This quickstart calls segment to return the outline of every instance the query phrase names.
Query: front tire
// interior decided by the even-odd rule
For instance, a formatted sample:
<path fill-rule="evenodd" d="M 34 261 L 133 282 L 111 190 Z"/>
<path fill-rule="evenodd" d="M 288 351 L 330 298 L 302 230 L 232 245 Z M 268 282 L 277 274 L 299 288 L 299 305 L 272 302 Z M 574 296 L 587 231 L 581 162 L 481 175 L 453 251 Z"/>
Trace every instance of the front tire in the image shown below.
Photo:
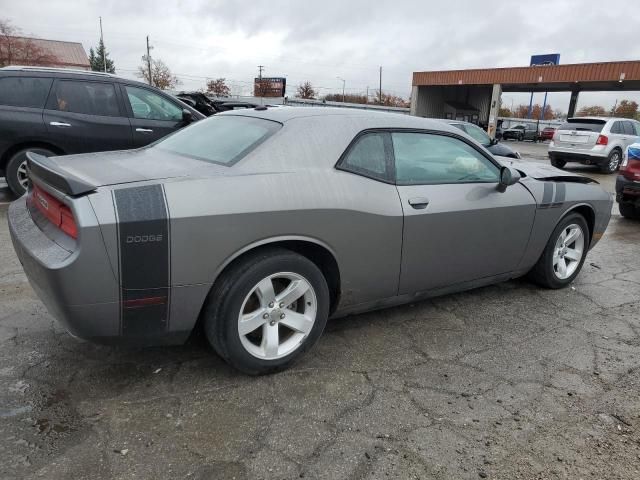
<path fill-rule="evenodd" d="M 630 203 L 623 203 L 618 203 L 620 213 L 623 217 L 629 219 L 636 220 L 640 219 L 640 209 L 634 205 Z"/>
<path fill-rule="evenodd" d="M 579 273 L 585 260 L 590 242 L 588 225 L 582 215 L 573 212 L 561 220 L 554 230 L 540 258 L 528 275 L 531 280 L 544 287 L 552 289 L 557 289 L 565 287 L 571 283 Z"/>
<path fill-rule="evenodd" d="M 286 369 L 316 343 L 325 327 L 329 310 L 329 293 L 326 279 L 316 265 L 304 256 L 284 249 L 266 249 L 242 258 L 224 272 L 216 282 L 207 299 L 204 311 L 204 327 L 208 340 L 219 355 L 235 368 L 249 375 L 258 375 L 272 373 Z"/>
<path fill-rule="evenodd" d="M 31 152 L 43 155 L 48 157 L 56 155 L 53 151 L 43 148 L 34 147 L 21 150 L 17 152 L 9 159 L 5 172 L 7 184 L 13 193 L 18 197 L 22 196 L 26 192 L 28 181 L 26 166 L 27 159 L 26 156 L 27 152 Z"/>
<path fill-rule="evenodd" d="M 556 168 L 561 169 L 565 168 L 566 162 L 567 161 L 555 159 L 551 159 L 551 165 Z"/>
<path fill-rule="evenodd" d="M 525 140 L 524 139 L 524 135 L 522 134 L 521 134 L 518 136 L 518 140 L 521 141 Z"/>
<path fill-rule="evenodd" d="M 606 161 L 600 167 L 601 171 L 607 174 L 611 174 L 617 171 L 620 165 L 622 159 L 622 155 L 620 151 L 615 148 L 609 155 Z"/>

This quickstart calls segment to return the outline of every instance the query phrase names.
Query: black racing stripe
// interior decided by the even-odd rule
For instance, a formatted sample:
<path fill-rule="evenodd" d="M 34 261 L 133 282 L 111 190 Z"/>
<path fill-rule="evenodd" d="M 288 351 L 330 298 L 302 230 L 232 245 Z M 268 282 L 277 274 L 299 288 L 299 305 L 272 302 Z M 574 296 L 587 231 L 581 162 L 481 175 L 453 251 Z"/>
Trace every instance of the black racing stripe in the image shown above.
<path fill-rule="evenodd" d="M 560 204 L 564 203 L 565 199 L 566 191 L 566 185 L 563 183 L 557 183 L 556 185 L 556 189 L 554 201 L 554 204 Z"/>
<path fill-rule="evenodd" d="M 544 205 L 547 205 L 551 203 L 553 195 L 553 185 L 555 185 L 551 182 L 544 182 L 544 189 L 542 202 L 540 202 Z"/>
<path fill-rule="evenodd" d="M 146 186 L 114 190 L 114 196 L 117 214 L 120 256 L 121 312 L 122 336 L 143 336 L 157 334 L 166 331 L 168 324 L 170 286 L 169 255 L 169 220 L 162 185 Z"/>

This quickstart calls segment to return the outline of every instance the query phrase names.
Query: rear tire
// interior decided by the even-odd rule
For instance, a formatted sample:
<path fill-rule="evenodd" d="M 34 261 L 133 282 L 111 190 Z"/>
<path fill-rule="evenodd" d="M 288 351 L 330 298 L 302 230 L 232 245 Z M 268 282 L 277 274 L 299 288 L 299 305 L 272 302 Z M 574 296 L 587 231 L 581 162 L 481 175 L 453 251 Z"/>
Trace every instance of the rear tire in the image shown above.
<path fill-rule="evenodd" d="M 628 219 L 635 220 L 640 219 L 640 209 L 634 205 L 629 203 L 624 202 L 618 204 L 620 213 L 623 217 Z"/>
<path fill-rule="evenodd" d="M 524 135 L 522 134 L 521 134 L 518 136 L 518 140 L 521 141 L 525 140 L 524 139 Z"/>
<path fill-rule="evenodd" d="M 556 168 L 563 169 L 565 166 L 567 162 L 563 160 L 553 159 L 551 159 L 551 165 Z"/>
<path fill-rule="evenodd" d="M 316 343 L 323 331 L 328 318 L 330 298 L 327 283 L 322 273 L 315 264 L 305 257 L 285 249 L 273 248 L 246 255 L 225 271 L 215 283 L 207 298 L 203 312 L 205 333 L 210 343 L 219 355 L 232 366 L 248 375 L 259 375 L 273 373 L 286 369 Z"/>
<path fill-rule="evenodd" d="M 51 156 L 56 155 L 56 153 L 48 149 L 37 147 L 23 149 L 15 153 L 8 161 L 5 173 L 7 183 L 12 192 L 18 197 L 22 196 L 26 191 L 28 180 L 26 170 L 26 153 L 31 152 L 43 155 L 48 157 Z"/>
<path fill-rule="evenodd" d="M 622 154 L 620 150 L 614 148 L 607 158 L 606 162 L 601 165 L 600 164 L 600 168 L 603 173 L 610 174 L 615 173 L 618 169 L 620 165 L 622 158 Z"/>
<path fill-rule="evenodd" d="M 540 258 L 536 264 L 528 274 L 529 279 L 541 286 L 552 289 L 557 289 L 565 287 L 571 283 L 580 272 L 587 254 L 590 242 L 590 236 L 588 226 L 583 216 L 577 213 L 572 213 L 563 218 L 554 229 Z M 571 236 L 574 232 L 578 232 L 575 239 Z"/>

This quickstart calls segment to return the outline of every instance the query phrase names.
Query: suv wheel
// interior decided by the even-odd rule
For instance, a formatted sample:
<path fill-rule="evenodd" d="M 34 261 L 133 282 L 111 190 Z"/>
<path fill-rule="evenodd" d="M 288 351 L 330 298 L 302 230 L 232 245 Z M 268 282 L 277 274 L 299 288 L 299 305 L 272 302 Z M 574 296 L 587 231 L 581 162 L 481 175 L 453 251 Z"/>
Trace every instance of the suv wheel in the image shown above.
<path fill-rule="evenodd" d="M 635 220 L 640 219 L 640 208 L 636 207 L 633 203 L 623 202 L 618 204 L 619 210 L 621 215 L 626 218 Z"/>
<path fill-rule="evenodd" d="M 524 140 L 524 136 L 523 134 L 519 134 L 518 139 L 519 141 L 523 141 Z"/>
<path fill-rule="evenodd" d="M 621 153 L 618 149 L 614 149 L 609 155 L 606 161 L 600 167 L 602 172 L 610 174 L 616 172 L 620 166 L 621 158 Z"/>
<path fill-rule="evenodd" d="M 56 153 L 47 149 L 36 147 L 32 147 L 21 150 L 17 152 L 10 158 L 5 171 L 7 184 L 13 193 L 18 197 L 23 195 L 26 191 L 28 183 L 28 179 L 26 165 L 27 160 L 26 155 L 27 152 L 31 152 L 47 156 L 51 156 L 56 155 Z"/>
<path fill-rule="evenodd" d="M 573 281 L 580 271 L 586 257 L 590 241 L 588 226 L 583 216 L 573 212 L 561 220 L 554 230 L 540 258 L 528 275 L 531 280 L 542 286 L 553 289 L 565 287 Z"/>
<path fill-rule="evenodd" d="M 551 164 L 553 167 L 561 169 L 565 167 L 567 161 L 555 159 L 551 159 Z"/>
<path fill-rule="evenodd" d="M 245 257 L 222 274 L 213 287 L 207 299 L 204 311 L 204 327 L 208 340 L 219 355 L 234 367 L 250 375 L 266 374 L 284 370 L 316 343 L 326 325 L 329 309 L 329 293 L 327 283 L 322 273 L 315 264 L 305 257 L 285 249 L 268 249 Z"/>

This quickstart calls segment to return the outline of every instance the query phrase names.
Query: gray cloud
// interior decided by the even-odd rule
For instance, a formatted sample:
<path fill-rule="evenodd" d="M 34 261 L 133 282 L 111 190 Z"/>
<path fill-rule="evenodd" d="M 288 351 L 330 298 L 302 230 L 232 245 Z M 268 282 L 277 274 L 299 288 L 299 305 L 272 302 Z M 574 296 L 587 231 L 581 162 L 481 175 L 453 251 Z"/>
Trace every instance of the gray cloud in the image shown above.
<path fill-rule="evenodd" d="M 448 0 L 444 2 L 409 0 L 374 2 L 362 0 L 327 0 L 318 3 L 278 0 L 259 2 L 211 0 L 173 2 L 131 1 L 120 0 L 81 2 L 23 0 L 6 3 L 0 14 L 28 33 L 38 37 L 81 41 L 87 50 L 98 40 L 98 16 L 103 16 L 106 43 L 121 75 L 133 76 L 144 50 L 145 35 L 149 35 L 154 46 L 153 55 L 163 59 L 181 78 L 184 88 L 202 88 L 206 77 L 222 76 L 231 80 L 236 90 L 249 89 L 258 64 L 266 65 L 266 75 L 287 75 L 290 86 L 308 79 L 323 92 L 338 91 L 342 84 L 335 77 L 345 78 L 347 91 L 364 92 L 367 86 L 377 89 L 379 64 L 383 66 L 383 88 L 408 97 L 412 71 L 526 65 L 532 53 L 560 52 L 562 63 L 635 59 L 640 57 L 640 45 L 635 39 L 640 12 L 633 1 L 616 0 L 605 2 L 570 0 L 538 1 L 534 4 L 506 1 Z M 610 95 L 584 95 L 581 102 L 613 102 Z M 526 95 L 506 95 L 505 103 L 529 101 Z M 550 102 L 566 103 L 563 94 L 553 94 Z"/>

